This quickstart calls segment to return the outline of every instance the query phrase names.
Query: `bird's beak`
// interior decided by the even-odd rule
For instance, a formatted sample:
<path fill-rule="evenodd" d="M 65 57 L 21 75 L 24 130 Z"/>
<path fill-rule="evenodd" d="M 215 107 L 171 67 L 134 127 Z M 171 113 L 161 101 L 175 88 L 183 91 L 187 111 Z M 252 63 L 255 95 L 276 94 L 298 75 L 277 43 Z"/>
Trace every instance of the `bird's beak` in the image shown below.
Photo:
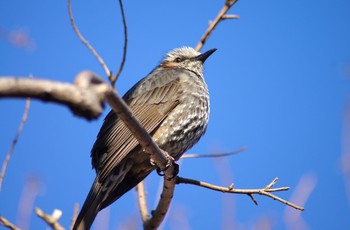
<path fill-rule="evenodd" d="M 194 58 L 194 60 L 198 60 L 202 62 L 203 64 L 207 58 L 218 49 L 214 48 L 212 49 L 211 49 L 207 51 L 206 52 L 199 55 Z"/>

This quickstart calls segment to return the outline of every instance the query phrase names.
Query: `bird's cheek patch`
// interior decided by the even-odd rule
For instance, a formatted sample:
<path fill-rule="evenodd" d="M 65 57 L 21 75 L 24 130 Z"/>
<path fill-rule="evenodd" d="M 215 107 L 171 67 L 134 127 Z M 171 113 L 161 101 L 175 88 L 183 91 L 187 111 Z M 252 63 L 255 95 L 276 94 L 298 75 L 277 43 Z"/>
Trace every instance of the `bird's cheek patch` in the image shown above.
<path fill-rule="evenodd" d="M 177 63 L 171 62 L 163 62 L 161 65 L 161 67 L 166 68 L 173 68 L 177 67 Z"/>

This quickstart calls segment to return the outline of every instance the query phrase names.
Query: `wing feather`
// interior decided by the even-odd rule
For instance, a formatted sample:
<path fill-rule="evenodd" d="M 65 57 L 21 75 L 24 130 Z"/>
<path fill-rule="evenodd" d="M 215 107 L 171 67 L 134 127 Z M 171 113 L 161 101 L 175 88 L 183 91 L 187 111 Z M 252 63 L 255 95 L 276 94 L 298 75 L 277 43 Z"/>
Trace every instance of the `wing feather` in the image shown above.
<path fill-rule="evenodd" d="M 181 93 L 179 81 L 181 73 L 186 74 L 184 71 L 176 72 L 176 76 L 173 71 L 167 71 L 159 72 L 150 77 L 145 78 L 136 84 L 123 98 L 129 106 L 133 113 L 144 127 L 148 133 L 152 133 L 163 121 L 172 110 L 180 103 L 179 98 Z M 111 172 L 126 156 L 130 152 L 138 145 L 138 141 L 133 136 L 129 130 L 112 110 L 106 117 L 91 152 L 93 166 L 96 170 L 99 177 L 99 181 L 104 181 Z"/>

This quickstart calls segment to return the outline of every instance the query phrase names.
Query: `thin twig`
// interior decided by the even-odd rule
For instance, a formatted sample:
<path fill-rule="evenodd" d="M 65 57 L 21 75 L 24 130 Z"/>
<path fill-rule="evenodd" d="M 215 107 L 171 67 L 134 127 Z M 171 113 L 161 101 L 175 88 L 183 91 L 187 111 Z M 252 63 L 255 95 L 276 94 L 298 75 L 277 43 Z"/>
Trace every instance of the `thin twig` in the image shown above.
<path fill-rule="evenodd" d="M 144 181 L 143 181 L 139 183 L 136 188 L 138 195 L 138 199 L 139 209 L 142 220 L 144 224 L 150 219 L 147 203 L 145 190 L 144 185 Z"/>
<path fill-rule="evenodd" d="M 77 202 L 74 206 L 73 215 L 71 220 L 71 224 L 70 229 L 73 229 L 73 227 L 79 212 L 79 205 Z"/>
<path fill-rule="evenodd" d="M 234 151 L 226 153 L 210 154 L 184 154 L 181 158 L 181 159 L 198 158 L 210 158 L 225 157 L 233 155 L 241 152 L 247 149 L 245 148 L 247 147 L 242 147 Z"/>
<path fill-rule="evenodd" d="M 223 16 L 222 19 L 238 19 L 241 17 L 238 15 L 233 14 L 227 15 L 227 14 Z"/>
<path fill-rule="evenodd" d="M 126 60 L 127 48 L 128 39 L 127 30 L 127 26 L 126 19 L 123 6 L 122 0 L 119 0 L 120 7 L 123 21 L 124 35 L 124 42 L 123 55 L 121 63 L 117 73 L 115 76 L 116 77 L 112 77 L 111 82 L 112 87 L 116 86 L 115 85 L 116 80 L 118 79 L 122 71 Z"/>
<path fill-rule="evenodd" d="M 13 224 L 5 218 L 1 216 L 0 217 L 0 226 L 3 226 L 8 228 L 12 230 L 20 230 L 20 228 L 19 228 Z"/>
<path fill-rule="evenodd" d="M 80 40 L 92 53 L 96 58 L 100 64 L 103 68 L 108 78 L 111 80 L 112 76 L 112 74 L 111 72 L 102 58 L 93 47 L 93 46 L 89 44 L 89 43 L 83 36 L 80 32 L 75 23 L 71 7 L 71 0 L 68 0 L 68 7 L 69 17 L 74 31 Z"/>
<path fill-rule="evenodd" d="M 273 189 L 271 188 L 267 188 L 272 184 L 273 184 L 277 182 L 277 178 L 275 179 L 264 188 L 260 189 L 236 189 L 231 187 L 233 186 L 226 187 L 218 186 L 210 184 L 205 182 L 179 177 L 177 177 L 177 183 L 179 184 L 183 183 L 184 184 L 190 184 L 199 186 L 213 190 L 227 193 L 246 194 L 251 197 L 255 204 L 257 204 L 257 202 L 253 196 L 253 194 L 263 195 L 271 198 L 289 206 L 302 211 L 304 210 L 304 208 L 283 199 L 271 193 L 276 192 L 277 192 L 289 190 L 289 187 L 282 187 Z"/>
<path fill-rule="evenodd" d="M 201 38 L 197 45 L 195 49 L 196 51 L 200 51 L 203 46 L 220 21 L 224 19 L 228 19 L 226 18 L 228 17 L 224 18 L 227 12 L 237 1 L 238 0 L 226 0 L 225 3 L 225 4 L 213 22 L 209 23 L 209 27 Z"/>
<path fill-rule="evenodd" d="M 0 191 L 1 191 L 3 179 L 5 175 L 7 166 L 10 160 L 13 153 L 15 147 L 18 141 L 20 135 L 22 131 L 28 116 L 30 106 L 30 102 L 31 102 L 30 98 L 28 97 L 26 101 L 24 112 L 22 117 L 21 122 L 14 139 L 13 138 L 12 144 L 9 151 L 8 152 L 2 166 L 0 177 Z"/>
<path fill-rule="evenodd" d="M 49 225 L 52 229 L 57 230 L 64 230 L 64 229 L 60 223 L 58 221 L 62 215 L 62 213 L 60 210 L 56 209 L 53 211 L 52 215 L 47 214 L 43 212 L 40 208 L 36 208 L 35 211 L 35 213 Z"/>

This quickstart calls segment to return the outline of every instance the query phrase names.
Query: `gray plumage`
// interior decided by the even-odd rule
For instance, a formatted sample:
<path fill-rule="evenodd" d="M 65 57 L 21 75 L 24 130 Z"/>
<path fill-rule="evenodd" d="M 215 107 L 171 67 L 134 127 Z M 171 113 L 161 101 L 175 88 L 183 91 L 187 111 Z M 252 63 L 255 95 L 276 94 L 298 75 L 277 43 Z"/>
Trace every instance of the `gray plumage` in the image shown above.
<path fill-rule="evenodd" d="M 216 49 L 210 50 L 202 54 L 189 47 L 181 47 L 173 50 L 168 53 L 157 68 L 136 84 L 125 94 L 123 98 L 139 121 L 150 134 L 157 145 L 177 160 L 181 157 L 183 153 L 195 144 L 205 132 L 208 123 L 209 113 L 209 96 L 207 86 L 203 77 L 203 63 Z M 118 199 L 144 179 L 156 167 L 150 163 L 150 156 L 142 148 L 122 121 L 121 121 L 112 110 L 106 117 L 91 152 L 92 164 L 96 171 L 96 178 L 75 223 L 73 229 L 81 230 L 90 228 L 98 212 Z"/>

